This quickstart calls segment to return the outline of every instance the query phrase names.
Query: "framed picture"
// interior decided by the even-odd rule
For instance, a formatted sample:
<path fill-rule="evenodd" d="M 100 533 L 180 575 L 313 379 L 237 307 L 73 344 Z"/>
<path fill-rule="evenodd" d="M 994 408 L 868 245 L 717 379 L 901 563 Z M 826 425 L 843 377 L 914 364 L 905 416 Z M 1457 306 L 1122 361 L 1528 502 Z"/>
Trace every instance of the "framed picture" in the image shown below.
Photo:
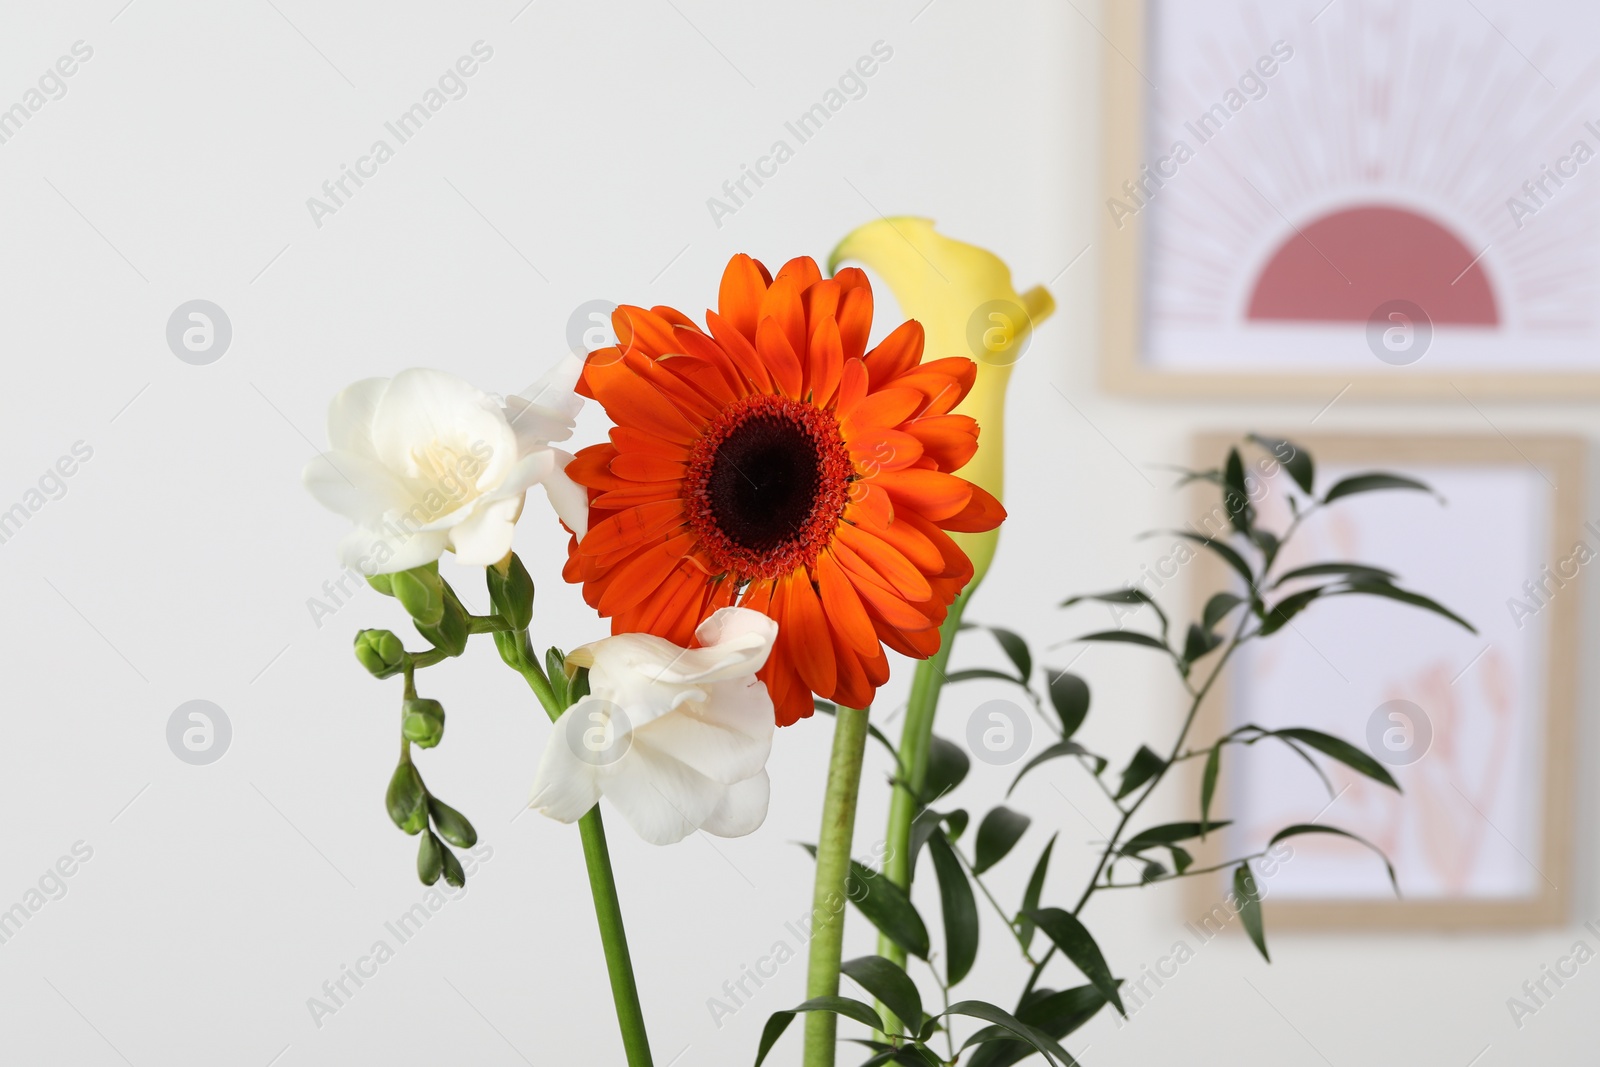
<path fill-rule="evenodd" d="M 1568 397 L 1600 395 L 1600 69 L 1586 43 L 1600 38 L 1600 6 L 1585 0 L 1467 3 L 1436 0 L 1108 0 L 1105 19 L 1104 171 L 1098 243 L 1105 272 L 1103 376 L 1108 388 L 1141 394 L 1320 397 Z"/>
<path fill-rule="evenodd" d="M 1573 758 L 1581 589 L 1588 565 L 1600 560 L 1600 525 L 1583 518 L 1584 444 L 1576 438 L 1326 436 L 1299 440 L 1315 459 L 1319 494 L 1346 475 L 1377 470 L 1411 476 L 1436 492 L 1386 491 L 1354 495 L 1309 515 L 1286 547 L 1274 573 L 1317 561 L 1368 563 L 1396 573 L 1399 584 L 1430 596 L 1475 625 L 1476 635 L 1429 612 L 1374 597 L 1340 597 L 1319 601 L 1273 637 L 1244 644 L 1200 711 L 1196 745 L 1249 722 L 1270 730 L 1297 725 L 1335 735 L 1372 754 L 1400 784 L 1400 794 L 1331 760 L 1318 759 L 1330 780 L 1323 784 L 1288 746 L 1266 741 L 1227 748 L 1213 817 L 1237 820 L 1207 842 L 1211 864 L 1255 853 L 1282 827 L 1303 822 L 1338 827 L 1377 845 L 1393 863 L 1401 895 L 1397 897 L 1379 858 L 1357 843 L 1322 833 L 1292 838 L 1291 848 L 1256 867 L 1269 927 L 1503 927 L 1557 924 L 1565 920 L 1572 874 Z M 1279 530 L 1288 519 L 1286 472 L 1262 476 L 1258 467 L 1254 491 L 1261 524 Z M 1202 552 L 1194 588 L 1198 598 L 1227 586 L 1231 574 Z M 1224 884 L 1198 876 L 1188 904 L 1201 916 L 1226 894 Z M 1196 465 L 1214 467 L 1232 439 L 1208 434 L 1196 442 Z"/>

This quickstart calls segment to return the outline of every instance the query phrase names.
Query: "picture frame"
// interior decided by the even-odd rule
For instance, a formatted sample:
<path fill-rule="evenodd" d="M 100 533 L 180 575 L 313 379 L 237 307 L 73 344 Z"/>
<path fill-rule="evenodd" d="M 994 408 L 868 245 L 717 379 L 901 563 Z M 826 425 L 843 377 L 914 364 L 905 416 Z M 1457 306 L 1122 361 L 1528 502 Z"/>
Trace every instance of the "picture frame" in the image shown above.
<path fill-rule="evenodd" d="M 1432 0 L 1264 4 L 1254 0 L 1107 0 L 1103 22 L 1103 166 L 1095 244 L 1103 261 L 1101 382 L 1110 391 L 1149 397 L 1463 400 L 1473 398 L 1592 399 L 1600 395 L 1600 254 L 1581 234 L 1600 223 L 1600 204 L 1571 180 L 1600 148 L 1600 72 L 1579 68 L 1552 27 L 1575 19 L 1600 34 L 1600 12 L 1566 0 L 1554 16 L 1537 5 L 1517 11 L 1527 25 L 1495 27 L 1470 5 L 1442 8 Z M 1516 103 L 1491 117 L 1511 150 L 1504 159 L 1481 160 L 1443 107 L 1453 99 L 1468 107 L 1484 85 Z M 1363 20 L 1376 20 L 1393 52 L 1366 62 L 1350 43 L 1362 39 Z M 1539 63 L 1519 53 L 1499 31 L 1540 46 Z M 1479 141 L 1495 141 L 1487 105 L 1473 128 Z M 1364 145 L 1359 159 L 1341 157 L 1347 143 Z M 1460 172 L 1472 173 L 1470 188 L 1457 188 Z"/>
<path fill-rule="evenodd" d="M 1309 821 L 1350 831 L 1381 847 L 1394 865 L 1401 895 L 1396 896 L 1379 858 L 1356 842 L 1321 834 L 1293 838 L 1291 854 L 1254 867 L 1268 930 L 1525 928 L 1558 925 L 1567 920 L 1572 878 L 1579 623 L 1587 560 L 1600 560 L 1600 525 L 1583 518 L 1587 444 L 1575 436 L 1537 436 L 1286 435 L 1315 458 L 1319 494 L 1344 474 L 1376 469 L 1419 478 L 1444 495 L 1444 508 L 1417 492 L 1374 492 L 1340 501 L 1347 525 L 1314 537 L 1309 560 L 1346 559 L 1396 569 L 1402 586 L 1423 592 L 1477 624 L 1477 637 L 1430 613 L 1366 597 L 1340 598 L 1348 619 L 1329 618 L 1336 605 L 1325 600 L 1227 666 L 1198 712 L 1191 749 L 1248 720 L 1271 728 L 1300 725 L 1338 736 L 1374 754 L 1400 783 L 1402 795 L 1319 757 L 1338 792 L 1333 802 L 1304 762 L 1265 743 L 1226 749 L 1211 818 L 1221 821 L 1247 809 L 1255 823 L 1213 832 L 1194 854 L 1201 869 L 1256 850 L 1267 832 Z M 1192 878 L 1184 907 L 1203 926 L 1229 894 L 1224 873 Z M 1227 588 L 1231 572 L 1207 551 L 1191 564 L 1194 618 L 1211 592 Z M 1209 432 L 1195 438 L 1195 469 L 1212 468 L 1239 437 Z M 1271 708 L 1275 677 L 1285 693 L 1303 694 L 1297 707 Z M 1198 798 L 1202 760 L 1193 760 L 1187 796 Z M 1433 529 L 1418 529 L 1430 506 L 1441 514 Z M 1524 573 L 1538 596 L 1503 576 Z M 1522 511 L 1504 495 L 1540 505 Z M 1316 533 L 1312 518 L 1295 537 Z"/>

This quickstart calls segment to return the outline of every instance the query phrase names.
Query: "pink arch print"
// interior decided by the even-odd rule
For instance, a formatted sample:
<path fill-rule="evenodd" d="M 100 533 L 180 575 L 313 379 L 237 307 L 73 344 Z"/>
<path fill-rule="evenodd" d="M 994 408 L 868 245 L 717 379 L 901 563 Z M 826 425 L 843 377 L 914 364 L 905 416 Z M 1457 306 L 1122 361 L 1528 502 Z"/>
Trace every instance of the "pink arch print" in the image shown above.
<path fill-rule="evenodd" d="M 1385 206 L 1359 206 L 1324 215 L 1284 241 L 1263 268 L 1249 302 L 1247 318 L 1253 321 L 1366 322 L 1377 307 L 1393 300 L 1407 300 L 1422 308 L 1435 325 L 1498 327 L 1500 318 L 1493 290 L 1474 253 L 1445 227 L 1408 209 Z"/>

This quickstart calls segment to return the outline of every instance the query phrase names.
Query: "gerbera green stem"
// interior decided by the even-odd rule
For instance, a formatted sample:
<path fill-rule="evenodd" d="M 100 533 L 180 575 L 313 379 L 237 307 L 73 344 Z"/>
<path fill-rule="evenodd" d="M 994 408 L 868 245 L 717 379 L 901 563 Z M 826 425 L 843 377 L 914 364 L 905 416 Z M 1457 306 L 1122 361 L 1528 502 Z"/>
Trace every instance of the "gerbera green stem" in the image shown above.
<path fill-rule="evenodd" d="M 925 787 L 933 724 L 940 691 L 945 679 L 945 668 L 967 599 L 964 592 L 952 605 L 941 629 L 939 649 L 929 659 L 919 662 L 915 670 L 899 747 L 901 774 L 892 793 L 886 838 L 887 847 L 883 873 L 897 886 L 908 889 L 911 881 L 910 833 L 918 808 L 918 799 Z M 906 952 L 886 936 L 879 935 L 878 953 L 903 967 L 906 963 Z M 896 1021 L 885 1009 L 883 1013 L 891 1031 L 897 1030 Z"/>
<path fill-rule="evenodd" d="M 652 1067 L 653 1061 L 624 927 L 619 898 L 600 811 L 597 804 L 579 820 L 580 834 L 620 1031 L 628 1067 Z M 552 721 L 558 719 L 563 712 L 547 677 L 531 655 L 526 655 L 517 668 L 537 697 Z M 523 646 L 528 647 L 524 634 Z"/>
<path fill-rule="evenodd" d="M 868 728 L 868 711 L 841 707 L 837 708 L 836 723 L 817 850 L 813 907 L 814 933 L 810 943 L 806 999 L 838 995 L 851 846 Z M 828 1012 L 809 1012 L 805 1019 L 804 1067 L 834 1067 L 838 1018 Z"/>

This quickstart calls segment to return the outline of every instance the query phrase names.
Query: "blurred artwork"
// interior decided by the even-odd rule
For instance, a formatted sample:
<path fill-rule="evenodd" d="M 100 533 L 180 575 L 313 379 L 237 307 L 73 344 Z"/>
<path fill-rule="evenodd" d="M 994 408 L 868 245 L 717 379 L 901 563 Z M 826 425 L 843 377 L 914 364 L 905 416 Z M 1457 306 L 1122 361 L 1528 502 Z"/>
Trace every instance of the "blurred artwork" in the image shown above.
<path fill-rule="evenodd" d="M 1139 367 L 1165 373 L 1327 375 L 1349 371 L 1393 381 L 1402 366 L 1428 375 L 1600 373 L 1600 115 L 1600 66 L 1587 42 L 1600 38 L 1600 6 L 1584 0 L 1460 3 L 1455 0 L 1149 0 L 1145 8 L 1141 158 L 1121 185 L 1110 181 L 1104 210 L 1114 232 L 1137 220 L 1142 244 Z"/>
<path fill-rule="evenodd" d="M 1548 750 L 1552 729 L 1566 713 L 1552 709 L 1553 627 L 1575 616 L 1582 569 L 1600 556 L 1600 531 L 1593 525 L 1558 535 L 1556 476 L 1577 481 L 1508 451 L 1510 459 L 1491 463 L 1443 462 L 1323 463 L 1320 485 L 1379 465 L 1430 484 L 1439 496 L 1394 490 L 1351 497 L 1306 519 L 1277 567 L 1280 574 L 1311 560 L 1337 559 L 1388 568 L 1475 624 L 1476 637 L 1426 612 L 1360 598 L 1321 600 L 1272 639 L 1244 646 L 1222 691 L 1228 729 L 1250 723 L 1269 729 L 1302 724 L 1342 738 L 1375 756 L 1402 786 L 1402 795 L 1334 762 L 1318 759 L 1327 776 L 1326 788 L 1307 776 L 1301 757 L 1273 740 L 1228 750 L 1236 786 L 1225 807 L 1252 814 L 1223 833 L 1229 856 L 1260 851 L 1271 831 L 1288 823 L 1316 823 L 1356 833 L 1384 851 L 1394 864 L 1405 906 L 1447 902 L 1529 904 L 1560 895 L 1556 881 L 1566 877 L 1566 856 L 1552 853 L 1548 802 L 1551 767 L 1570 754 Z M 1395 900 L 1380 859 L 1344 838 L 1316 835 L 1294 839 L 1294 857 L 1271 878 L 1270 897 L 1278 905 L 1362 902 L 1381 905 Z M 1261 483 L 1258 510 L 1262 524 L 1279 529 L 1291 520 L 1283 494 L 1273 488 L 1280 474 Z"/>

